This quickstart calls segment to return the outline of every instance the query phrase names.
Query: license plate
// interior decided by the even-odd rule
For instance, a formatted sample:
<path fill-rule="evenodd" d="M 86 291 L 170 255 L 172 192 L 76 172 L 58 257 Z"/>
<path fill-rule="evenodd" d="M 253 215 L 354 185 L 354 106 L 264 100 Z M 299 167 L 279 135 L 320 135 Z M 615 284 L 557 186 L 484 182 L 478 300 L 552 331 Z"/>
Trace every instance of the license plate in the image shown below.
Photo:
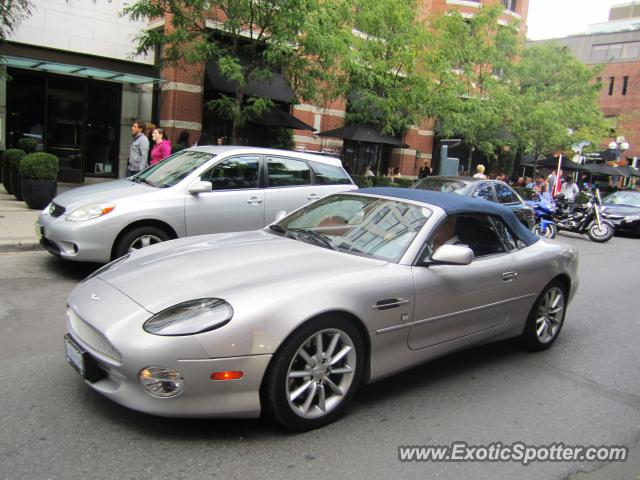
<path fill-rule="evenodd" d="M 35 226 L 35 232 L 37 240 L 41 240 L 44 236 L 44 227 L 38 223 L 36 221 Z"/>
<path fill-rule="evenodd" d="M 66 335 L 64 338 L 66 358 L 70 365 L 83 377 L 85 377 L 85 366 L 84 357 L 85 351 L 73 341 L 69 335 Z"/>

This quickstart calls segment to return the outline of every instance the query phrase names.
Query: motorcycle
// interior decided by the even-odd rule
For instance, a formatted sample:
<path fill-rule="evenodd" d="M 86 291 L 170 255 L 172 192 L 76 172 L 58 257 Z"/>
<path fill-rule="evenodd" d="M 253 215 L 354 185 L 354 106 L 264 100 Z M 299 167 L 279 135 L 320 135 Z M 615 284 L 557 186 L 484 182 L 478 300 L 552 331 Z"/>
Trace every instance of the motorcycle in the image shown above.
<path fill-rule="evenodd" d="M 595 188 L 595 193 L 586 192 L 582 192 L 576 196 L 576 202 L 570 202 L 565 199 L 563 194 L 558 194 L 555 198 L 557 209 L 555 214 L 551 217 L 559 230 L 564 230 L 582 234 L 587 233 L 590 239 L 595 242 L 602 243 L 609 241 L 614 234 L 614 225 L 603 219 L 601 212 L 601 200 L 599 190 Z"/>
<path fill-rule="evenodd" d="M 556 212 L 556 206 L 553 202 L 537 194 L 534 199 L 525 201 L 525 203 L 533 209 L 536 220 L 536 224 L 533 231 L 537 236 L 552 239 L 556 237 L 558 231 L 553 219 L 553 216 Z"/>

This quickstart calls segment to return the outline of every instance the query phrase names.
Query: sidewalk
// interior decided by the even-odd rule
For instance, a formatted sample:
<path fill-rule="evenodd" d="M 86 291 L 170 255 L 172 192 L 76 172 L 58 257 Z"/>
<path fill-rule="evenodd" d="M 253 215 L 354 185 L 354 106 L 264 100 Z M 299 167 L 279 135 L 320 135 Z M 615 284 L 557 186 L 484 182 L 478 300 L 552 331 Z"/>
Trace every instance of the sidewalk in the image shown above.
<path fill-rule="evenodd" d="M 37 210 L 30 210 L 23 201 L 16 200 L 15 196 L 7 193 L 1 183 L 0 186 L 0 253 L 35 250 L 42 249 L 36 237 L 35 226 L 35 222 L 40 212 Z M 84 184 L 66 183 L 58 182 L 58 194 L 79 186 L 111 180 L 112 179 L 100 179 L 88 178 Z"/>

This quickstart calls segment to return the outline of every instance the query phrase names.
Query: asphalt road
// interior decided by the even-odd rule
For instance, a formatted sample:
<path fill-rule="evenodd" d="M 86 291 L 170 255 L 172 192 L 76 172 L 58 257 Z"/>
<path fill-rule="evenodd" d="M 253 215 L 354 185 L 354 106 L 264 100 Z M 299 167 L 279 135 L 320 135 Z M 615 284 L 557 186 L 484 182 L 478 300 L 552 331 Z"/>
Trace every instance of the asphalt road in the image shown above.
<path fill-rule="evenodd" d="M 640 239 L 616 238 L 603 246 L 583 238 L 562 234 L 561 239 L 579 246 L 581 287 L 568 312 L 562 334 L 551 350 L 535 354 L 524 351 L 512 342 L 504 342 L 449 356 L 361 389 L 348 415 L 333 425 L 303 434 L 292 434 L 269 420 L 178 420 L 151 417 L 122 408 L 90 390 L 65 361 L 63 347 L 65 298 L 77 282 L 96 268 L 63 262 L 42 251 L 0 255 L 0 479 L 214 479 L 290 478 L 375 479 L 381 478 L 496 479 L 640 479 L 640 315 L 637 308 L 640 291 Z M 567 445 L 626 445 L 632 449 L 627 463 L 535 463 L 526 467 L 518 463 L 400 463 L 397 449 L 399 445 L 447 445 L 458 440 L 474 445 L 521 442 L 535 446 L 561 442 Z"/>

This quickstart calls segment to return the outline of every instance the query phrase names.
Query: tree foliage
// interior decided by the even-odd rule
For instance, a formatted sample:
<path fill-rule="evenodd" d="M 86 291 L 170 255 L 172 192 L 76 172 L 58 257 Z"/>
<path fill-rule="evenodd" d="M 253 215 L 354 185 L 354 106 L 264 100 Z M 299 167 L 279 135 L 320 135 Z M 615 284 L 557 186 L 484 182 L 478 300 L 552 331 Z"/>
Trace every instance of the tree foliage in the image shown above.
<path fill-rule="evenodd" d="M 438 119 L 438 129 L 443 137 L 461 135 L 468 147 L 467 169 L 470 169 L 471 153 L 477 148 L 491 158 L 496 148 L 505 143 L 505 135 L 512 118 L 513 96 L 510 86 L 509 75 L 518 54 L 521 41 L 515 26 L 499 24 L 498 20 L 503 11 L 500 6 L 482 8 L 474 17 L 465 17 L 458 13 L 453 13 L 433 19 L 433 42 L 425 54 L 425 66 L 435 85 L 425 113 Z"/>
<path fill-rule="evenodd" d="M 31 0 L 0 0 L 0 44 L 5 41 L 7 37 L 14 33 L 19 23 L 29 16 L 33 7 Z"/>
<path fill-rule="evenodd" d="M 137 37 L 137 53 L 146 53 L 153 48 L 160 48 L 162 64 L 176 65 L 185 62 L 190 63 L 214 61 L 225 78 L 235 82 L 236 88 L 233 96 L 223 95 L 209 105 L 231 120 L 233 125 L 232 141 L 237 142 L 240 127 L 273 105 L 269 99 L 254 97 L 247 98 L 246 89 L 251 82 L 271 81 L 274 73 L 282 73 L 298 98 L 313 103 L 320 103 L 337 95 L 344 82 L 345 68 L 339 62 L 346 58 L 350 29 L 350 13 L 348 0 L 139 0 L 124 9 L 124 14 L 135 20 L 146 18 L 167 18 L 165 30 L 146 30 Z"/>
<path fill-rule="evenodd" d="M 418 21 L 416 1 L 398 0 L 381 0 L 374 2 L 367 0 L 354 0 L 354 26 L 351 54 L 348 65 L 349 82 L 346 94 L 349 99 L 349 109 L 347 121 L 354 123 L 361 122 L 376 125 L 383 133 L 394 135 L 403 132 L 408 126 L 418 123 L 422 116 L 428 90 L 428 80 L 420 71 L 420 60 L 427 44 L 428 35 L 425 26 Z"/>
<path fill-rule="evenodd" d="M 586 140 L 597 146 L 608 133 L 608 126 L 598 105 L 600 85 L 592 81 L 597 71 L 581 63 L 566 47 L 553 43 L 545 43 L 526 48 L 516 69 L 514 87 L 517 99 L 514 105 L 516 113 L 511 129 L 520 144 L 525 150 L 533 153 L 536 158 L 541 153 L 547 153 L 557 150 L 566 150 L 573 144 Z"/>

